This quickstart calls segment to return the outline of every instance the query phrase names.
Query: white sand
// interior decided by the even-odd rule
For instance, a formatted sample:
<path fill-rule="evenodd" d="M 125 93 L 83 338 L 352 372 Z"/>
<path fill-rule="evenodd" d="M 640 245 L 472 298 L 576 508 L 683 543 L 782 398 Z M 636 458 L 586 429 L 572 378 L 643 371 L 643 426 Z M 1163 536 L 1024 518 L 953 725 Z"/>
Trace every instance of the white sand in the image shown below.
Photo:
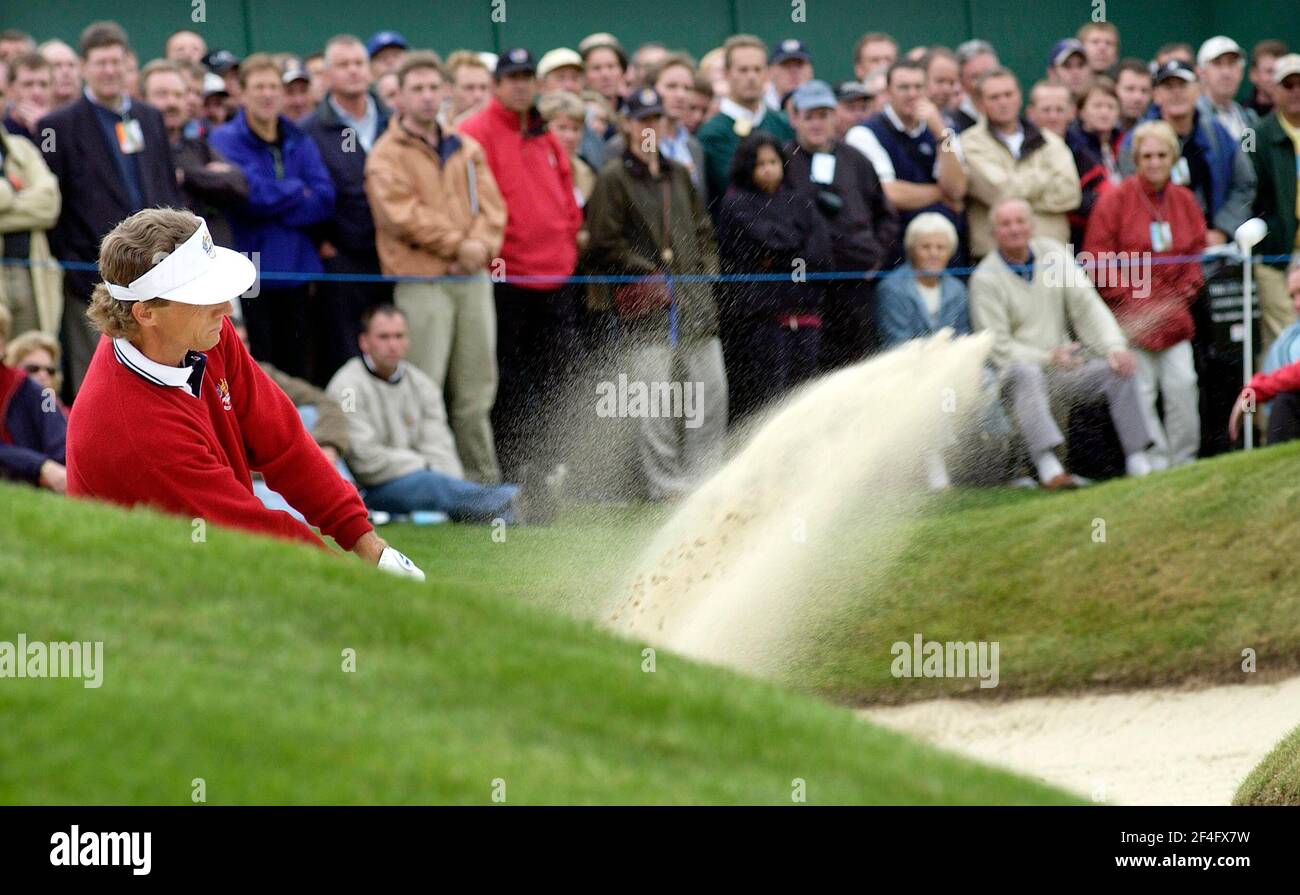
<path fill-rule="evenodd" d="M 605 609 L 604 620 L 618 632 L 701 659 L 764 674 L 779 668 L 796 642 L 843 598 L 855 592 L 852 583 L 884 571 L 901 543 L 896 532 L 925 494 L 921 469 L 925 452 L 974 416 L 984 397 L 979 371 L 992 342 L 984 335 L 949 341 L 947 331 L 926 340 L 918 340 L 823 378 L 795 394 L 765 420 L 741 452 L 686 500 L 652 542 L 630 582 Z M 860 524 L 848 528 L 842 523 L 865 516 L 873 523 L 847 553 L 836 549 L 836 538 L 846 530 L 864 532 Z M 851 581 L 827 583 L 826 574 L 838 572 Z"/>
<path fill-rule="evenodd" d="M 869 720 L 965 755 L 1052 783 L 1094 800 L 1137 805 L 1228 805 L 1241 781 L 1284 735 L 1300 723 L 1300 676 L 1277 683 L 1223 686 L 1193 691 L 1162 689 L 1090 696 L 1031 698 L 999 702 L 943 699 L 895 707 L 862 710 Z"/>

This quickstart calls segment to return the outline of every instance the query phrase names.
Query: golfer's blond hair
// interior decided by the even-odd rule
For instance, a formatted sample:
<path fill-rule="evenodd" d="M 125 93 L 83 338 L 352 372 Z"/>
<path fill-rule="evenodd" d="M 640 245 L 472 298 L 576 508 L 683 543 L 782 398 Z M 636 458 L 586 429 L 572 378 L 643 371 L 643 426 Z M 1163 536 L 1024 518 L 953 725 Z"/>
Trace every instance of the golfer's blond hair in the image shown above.
<path fill-rule="evenodd" d="M 108 292 L 107 282 L 126 287 L 142 276 L 195 233 L 200 225 L 200 219 L 188 210 L 169 208 L 152 208 L 140 211 L 120 222 L 101 242 L 98 262 L 100 274 L 104 281 L 95 286 L 87 315 L 98 331 L 112 338 L 133 338 L 139 329 L 132 312 L 133 301 L 119 301 Z M 147 301 L 160 307 L 171 303 L 167 300 L 155 298 Z"/>

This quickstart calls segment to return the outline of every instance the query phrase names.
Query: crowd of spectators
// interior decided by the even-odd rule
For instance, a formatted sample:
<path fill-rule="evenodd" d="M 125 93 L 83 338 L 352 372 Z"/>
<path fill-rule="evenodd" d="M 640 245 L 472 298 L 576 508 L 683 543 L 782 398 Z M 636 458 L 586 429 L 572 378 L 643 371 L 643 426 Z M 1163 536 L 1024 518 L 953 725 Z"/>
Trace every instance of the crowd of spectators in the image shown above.
<path fill-rule="evenodd" d="M 0 473 L 62 492 L 65 421 L 100 338 L 90 319 L 100 241 L 118 222 L 147 207 L 183 208 L 206 219 L 213 241 L 253 256 L 262 276 L 236 308 L 247 350 L 299 404 L 322 449 L 378 512 L 439 512 L 460 520 L 546 518 L 550 509 L 519 509 L 563 476 L 565 441 L 543 435 L 564 423 L 560 397 L 602 352 L 622 358 L 617 372 L 636 382 L 690 384 L 703 395 L 698 419 L 648 412 L 636 423 L 636 455 L 649 498 L 675 499 L 723 460 L 727 431 L 810 379 L 939 330 L 993 335 L 986 384 L 1033 480 L 1052 490 L 1081 484 L 1067 468 L 1070 408 L 1094 403 L 1105 412 L 1078 418 L 1112 428 L 1125 472 L 1138 477 L 1200 456 L 1203 427 L 1224 428 L 1228 418 L 1202 419 L 1207 369 L 1193 346 L 1209 324 L 1203 254 L 1227 243 L 1251 216 L 1268 225 L 1257 270 L 1264 369 L 1231 414 L 1234 438 L 1243 412 L 1276 397 L 1269 440 L 1287 440 L 1300 430 L 1300 277 L 1290 260 L 1300 249 L 1300 57 L 1275 39 L 1245 49 L 1227 36 L 1162 45 L 1151 61 L 1124 56 L 1117 27 L 1093 21 L 1049 47 L 1041 79 L 1025 85 L 987 40 L 905 49 L 879 31 L 856 42 L 852 80 L 827 84 L 803 41 L 736 35 L 698 60 L 657 42 L 630 51 L 608 32 L 536 56 L 528 48 L 439 54 L 410 47 L 398 31 L 334 36 L 310 56 L 258 51 L 242 58 L 181 29 L 147 62 L 113 21 L 86 26 L 77 46 L 0 31 L 0 255 Z M 939 449 L 927 461 L 931 487 L 952 483 Z"/>

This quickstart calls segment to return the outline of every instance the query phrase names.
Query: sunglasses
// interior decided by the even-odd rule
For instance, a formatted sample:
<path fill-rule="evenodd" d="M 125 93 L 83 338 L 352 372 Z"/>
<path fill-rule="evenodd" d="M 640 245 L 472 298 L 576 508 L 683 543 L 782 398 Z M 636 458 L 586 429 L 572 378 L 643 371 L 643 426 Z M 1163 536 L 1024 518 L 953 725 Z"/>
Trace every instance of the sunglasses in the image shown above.
<path fill-rule="evenodd" d="M 29 375 L 34 375 L 38 373 L 43 372 L 50 376 L 56 375 L 59 371 L 58 367 L 50 366 L 45 366 L 37 364 L 23 364 L 23 370 Z"/>

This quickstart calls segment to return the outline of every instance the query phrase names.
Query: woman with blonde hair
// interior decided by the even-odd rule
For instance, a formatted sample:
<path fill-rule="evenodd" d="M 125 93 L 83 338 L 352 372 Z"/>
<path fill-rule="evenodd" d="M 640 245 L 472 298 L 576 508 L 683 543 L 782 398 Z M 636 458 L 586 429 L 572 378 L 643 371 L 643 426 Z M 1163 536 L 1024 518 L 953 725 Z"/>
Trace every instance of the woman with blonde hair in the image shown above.
<path fill-rule="evenodd" d="M 43 331 L 31 330 L 20 335 L 9 342 L 3 359 L 7 366 L 22 370 L 43 389 L 50 389 L 56 395 L 62 387 L 61 349 L 57 340 Z M 60 401 L 60 408 L 67 412 Z"/>

